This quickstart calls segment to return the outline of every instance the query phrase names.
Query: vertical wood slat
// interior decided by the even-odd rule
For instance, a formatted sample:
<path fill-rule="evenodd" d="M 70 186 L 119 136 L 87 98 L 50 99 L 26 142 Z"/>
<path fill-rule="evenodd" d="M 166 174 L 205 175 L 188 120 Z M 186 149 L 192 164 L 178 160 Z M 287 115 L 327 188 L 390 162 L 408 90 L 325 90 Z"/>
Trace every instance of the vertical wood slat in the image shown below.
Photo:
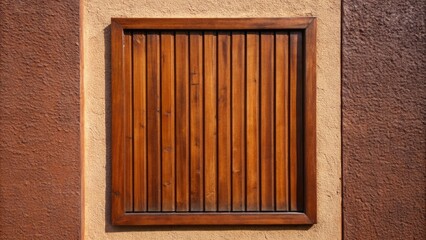
<path fill-rule="evenodd" d="M 213 32 L 206 32 L 204 35 L 204 121 L 205 125 L 204 126 L 204 165 L 205 169 L 204 173 L 205 203 L 205 211 L 217 211 L 217 64 L 217 34 Z"/>
<path fill-rule="evenodd" d="M 302 166 L 303 162 L 302 152 L 303 122 L 302 102 L 303 98 L 302 85 L 303 78 L 302 67 L 302 34 L 299 32 L 291 32 L 290 35 L 290 107 L 290 164 L 289 163 L 290 171 L 290 211 L 298 211 L 303 209 L 303 170 Z"/>
<path fill-rule="evenodd" d="M 298 127 L 297 134 L 297 150 L 299 158 L 298 157 L 297 172 L 297 179 L 298 185 L 297 189 L 298 207 L 298 211 L 304 211 L 305 207 L 305 201 L 304 194 L 305 190 L 304 177 L 304 140 L 305 131 L 304 108 L 304 77 L 303 70 L 304 72 L 303 61 L 304 57 L 303 46 L 303 36 L 302 32 L 298 32 L 297 51 L 297 93 L 296 91 L 297 99 L 297 123 Z"/>
<path fill-rule="evenodd" d="M 245 211 L 245 140 L 245 34 L 242 32 L 232 32 L 232 105 L 232 173 L 232 211 Z"/>
<path fill-rule="evenodd" d="M 133 103 L 132 95 L 133 97 L 132 74 L 132 33 L 124 33 L 124 71 L 125 93 L 125 108 L 124 112 L 125 116 L 125 136 L 126 141 L 125 146 L 125 199 L 125 211 L 132 212 L 133 210 L 133 107 Z"/>
<path fill-rule="evenodd" d="M 273 211 L 275 202 L 274 195 L 274 100 L 274 34 L 269 32 L 265 32 L 261 34 L 260 48 L 261 46 L 261 74 L 260 72 L 261 80 L 261 131 L 261 148 L 261 207 L 261 211 Z"/>
<path fill-rule="evenodd" d="M 190 185 L 190 211 L 203 211 L 204 206 L 203 179 L 203 56 L 203 37 L 201 32 L 191 32 L 190 35 L 190 108 L 190 171 L 191 178 Z"/>
<path fill-rule="evenodd" d="M 161 135 L 161 118 L 160 113 L 161 109 L 160 100 L 161 93 L 160 84 L 160 37 L 159 33 L 148 32 L 147 37 L 147 153 L 148 189 L 147 198 L 148 196 L 148 211 L 161 211 Z"/>
<path fill-rule="evenodd" d="M 231 40 L 229 32 L 219 32 L 218 35 L 218 211 L 231 211 L 231 132 Z"/>
<path fill-rule="evenodd" d="M 176 178 L 176 211 L 189 211 L 189 186 L 190 182 L 189 177 L 189 157 L 190 159 L 189 147 L 190 143 L 189 138 L 189 132 L 190 128 L 189 123 L 189 41 L 187 32 L 176 32 L 175 43 L 176 47 L 175 51 L 176 87 L 175 98 L 176 96 Z"/>
<path fill-rule="evenodd" d="M 259 33 L 255 32 L 248 32 L 246 35 L 246 57 L 247 67 L 246 72 L 247 76 L 246 119 L 247 123 L 246 128 L 246 136 L 247 160 L 246 173 L 247 179 L 246 194 L 247 202 L 246 211 L 260 211 L 260 171 L 259 167 L 260 157 L 260 138 L 259 134 L 260 126 L 260 119 L 259 104 L 260 94 L 259 63 Z"/>
<path fill-rule="evenodd" d="M 174 95 L 175 91 L 174 84 L 175 79 L 174 64 L 174 33 L 170 32 L 163 32 L 161 35 L 161 115 L 161 121 L 162 127 L 161 131 L 162 151 L 162 196 L 162 211 L 175 211 L 175 114 L 174 104 L 175 97 Z"/>
<path fill-rule="evenodd" d="M 133 160 L 134 170 L 134 184 L 133 188 L 134 194 L 134 211 L 146 211 L 147 207 L 147 198 L 146 193 L 147 189 L 146 162 L 146 117 L 146 35 L 143 33 L 134 33 L 133 36 L 133 109 L 133 138 L 134 156 Z"/>
<path fill-rule="evenodd" d="M 275 154 L 276 163 L 275 172 L 276 190 L 275 188 L 276 196 L 276 211 L 288 211 L 288 170 L 288 122 L 288 105 L 288 89 L 289 79 L 288 62 L 289 54 L 288 49 L 289 45 L 288 34 L 284 32 L 276 32 L 275 50 L 275 65 L 276 63 L 275 72 L 276 83 L 275 96 L 275 110 L 276 114 L 275 119 L 275 139 L 276 143 Z"/>

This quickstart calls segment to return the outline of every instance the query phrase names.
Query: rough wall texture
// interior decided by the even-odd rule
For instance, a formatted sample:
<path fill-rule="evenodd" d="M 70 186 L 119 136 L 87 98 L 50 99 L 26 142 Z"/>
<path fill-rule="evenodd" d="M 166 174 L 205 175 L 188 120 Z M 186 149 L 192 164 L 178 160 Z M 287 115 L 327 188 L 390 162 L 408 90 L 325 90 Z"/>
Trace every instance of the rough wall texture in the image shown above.
<path fill-rule="evenodd" d="M 195 0 L 191 1 L 177 0 L 124 1 L 120 0 L 86 0 L 84 4 L 84 56 L 85 68 L 84 72 L 85 98 L 85 168 L 86 188 L 85 204 L 86 214 L 85 235 L 87 239 L 226 239 L 340 239 L 341 235 L 341 147 L 340 81 L 340 0 L 255 0 L 251 1 L 239 0 Z M 282 227 L 191 227 L 135 228 L 120 228 L 110 226 L 110 155 L 110 120 L 111 116 L 110 107 L 110 17 L 117 17 L 291 17 L 294 16 L 318 16 L 317 61 L 318 91 L 317 96 L 318 182 L 318 223 L 310 228 Z"/>
<path fill-rule="evenodd" d="M 79 49 L 79 1 L 30 1 L 0 0 L 0 7 L 0 217 L 0 239 L 78 239 L 80 235 L 81 220 L 80 175 L 80 111 L 79 86 L 80 82 Z"/>
<path fill-rule="evenodd" d="M 425 161 L 426 91 L 426 50 L 425 25 L 426 1 L 408 0 L 404 1 L 396 0 L 381 1 L 377 0 L 361 0 L 357 1 L 343 0 L 343 80 L 342 84 L 343 116 L 343 124 L 344 238 L 349 239 L 426 239 Z"/>

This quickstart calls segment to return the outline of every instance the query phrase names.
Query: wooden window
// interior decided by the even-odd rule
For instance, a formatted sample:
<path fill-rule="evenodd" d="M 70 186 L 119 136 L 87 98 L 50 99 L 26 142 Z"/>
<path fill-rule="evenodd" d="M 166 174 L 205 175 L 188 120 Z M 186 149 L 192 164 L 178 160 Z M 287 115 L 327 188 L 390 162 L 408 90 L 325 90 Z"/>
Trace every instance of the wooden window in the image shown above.
<path fill-rule="evenodd" d="M 316 111 L 315 48 L 316 18 L 267 18 L 263 19 L 112 19 L 112 222 L 116 225 L 247 225 L 312 224 L 316 222 Z"/>

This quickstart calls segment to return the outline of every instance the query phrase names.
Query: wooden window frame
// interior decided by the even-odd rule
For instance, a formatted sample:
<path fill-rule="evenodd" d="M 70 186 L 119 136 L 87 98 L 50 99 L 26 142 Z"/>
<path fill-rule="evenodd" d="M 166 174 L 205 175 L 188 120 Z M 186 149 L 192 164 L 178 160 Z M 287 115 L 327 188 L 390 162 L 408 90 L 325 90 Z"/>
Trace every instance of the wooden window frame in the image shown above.
<path fill-rule="evenodd" d="M 317 223 L 316 168 L 316 18 L 312 17 L 295 18 L 217 18 L 213 19 L 203 18 L 177 18 L 173 19 L 149 18 L 112 18 L 111 29 L 112 101 L 112 208 L 112 224 L 117 225 L 307 225 Z M 138 30 L 302 30 L 304 37 L 304 80 L 303 108 L 304 116 L 304 212 L 298 212 L 174 212 L 170 213 L 162 212 L 128 213 L 125 210 L 123 193 L 125 192 L 124 180 L 125 136 L 125 122 L 123 118 L 123 114 L 125 107 L 125 88 L 123 82 L 123 62 L 124 30 Z"/>

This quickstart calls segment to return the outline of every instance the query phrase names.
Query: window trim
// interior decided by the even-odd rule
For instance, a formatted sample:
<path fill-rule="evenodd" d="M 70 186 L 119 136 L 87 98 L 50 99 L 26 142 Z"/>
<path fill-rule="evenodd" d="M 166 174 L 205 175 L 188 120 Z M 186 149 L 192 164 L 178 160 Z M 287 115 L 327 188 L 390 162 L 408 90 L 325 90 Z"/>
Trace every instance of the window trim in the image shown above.
<path fill-rule="evenodd" d="M 111 58 L 112 72 L 111 76 L 112 92 L 112 173 L 111 208 L 112 224 L 117 225 L 292 225 L 313 224 L 317 222 L 316 168 L 316 17 L 301 17 L 297 18 L 197 18 L 111 18 Z M 123 80 L 123 57 L 124 31 L 129 29 L 140 30 L 261 30 L 289 30 L 293 29 L 302 30 L 305 39 L 303 45 L 305 50 L 304 63 L 304 92 L 303 96 L 304 106 L 304 186 L 304 196 L 305 208 L 304 212 L 203 212 L 166 213 L 162 212 L 132 213 L 126 213 L 123 194 L 125 190 L 124 181 L 124 164 L 125 122 L 123 118 L 125 91 Z"/>

